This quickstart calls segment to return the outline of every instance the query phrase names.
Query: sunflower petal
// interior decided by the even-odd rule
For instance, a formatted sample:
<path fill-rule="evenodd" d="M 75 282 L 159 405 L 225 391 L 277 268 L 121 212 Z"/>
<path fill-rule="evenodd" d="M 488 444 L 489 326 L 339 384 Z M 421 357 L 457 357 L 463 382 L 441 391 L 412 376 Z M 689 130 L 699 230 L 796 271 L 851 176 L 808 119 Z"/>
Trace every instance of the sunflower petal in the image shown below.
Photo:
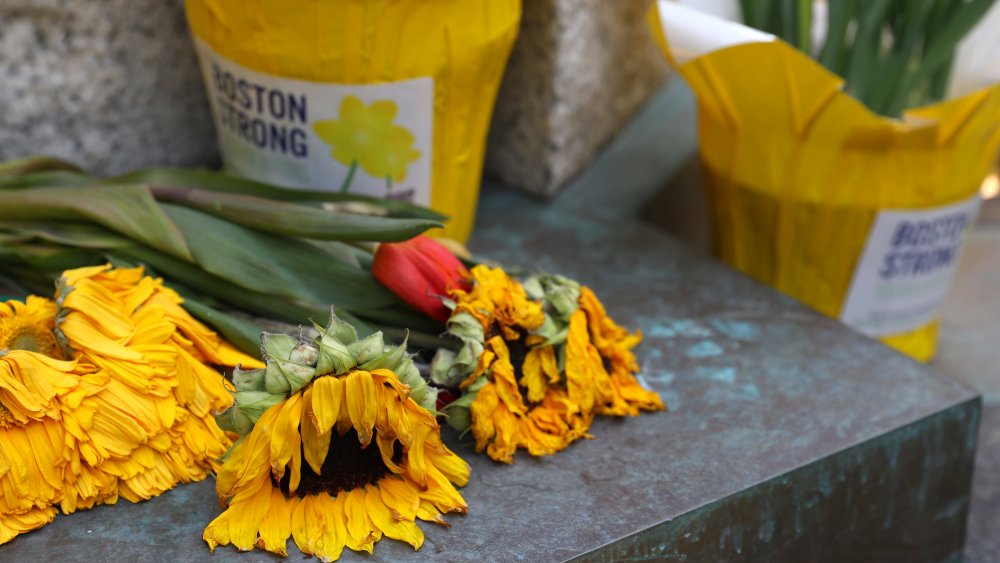
<path fill-rule="evenodd" d="M 347 526 L 346 546 L 355 551 L 366 551 L 372 555 L 374 542 L 378 540 L 374 535 L 375 529 L 368 515 L 366 507 L 366 494 L 363 488 L 357 488 L 347 492 L 340 493 L 337 497 L 345 497 L 343 503 Z"/>
<path fill-rule="evenodd" d="M 352 425 L 357 432 L 362 445 L 367 447 L 373 436 L 373 429 L 377 413 L 376 408 L 375 386 L 371 374 L 362 370 L 357 370 L 350 373 L 346 379 L 346 393 L 345 398 Z"/>
<path fill-rule="evenodd" d="M 314 400 L 315 394 L 314 387 L 310 387 L 304 392 L 303 401 L 306 406 L 299 430 L 301 437 L 302 448 L 306 461 L 316 474 L 320 475 L 330 447 L 330 429 L 321 434 L 317 432 L 316 416 L 312 410 L 312 405 L 317 404 Z"/>
<path fill-rule="evenodd" d="M 347 540 L 347 532 L 344 520 L 343 501 L 331 497 L 325 494 L 315 496 L 314 501 L 317 511 L 314 516 L 315 522 L 322 522 L 322 531 L 318 534 L 313 553 L 323 561 L 335 561 L 340 557 Z"/>
<path fill-rule="evenodd" d="M 268 512 L 272 498 L 270 481 L 265 481 L 255 489 L 249 490 L 241 493 L 235 497 L 230 505 L 230 509 L 235 511 L 229 522 L 229 531 L 232 544 L 242 551 L 249 551 L 255 547 L 260 525 Z"/>
<path fill-rule="evenodd" d="M 541 402 L 545 395 L 547 387 L 547 379 L 543 373 L 542 362 L 542 358 L 543 350 L 551 350 L 550 347 L 531 349 L 526 356 L 522 368 L 523 375 L 519 382 L 523 386 L 527 389 L 527 399 L 532 402 L 536 403 Z"/>
<path fill-rule="evenodd" d="M 299 502 L 292 508 L 291 529 L 292 536 L 299 550 L 306 554 L 312 554 L 313 552 L 311 535 L 313 527 L 313 522 L 311 518 L 314 496 L 308 495 L 299 500 Z"/>
<path fill-rule="evenodd" d="M 341 413 L 344 395 L 343 382 L 337 377 L 320 377 L 313 382 L 313 398 L 312 407 L 315 417 L 318 433 L 326 433 L 333 427 Z"/>
<path fill-rule="evenodd" d="M 287 498 L 277 487 L 271 487 L 271 499 L 268 511 L 260 524 L 259 537 L 255 546 L 285 557 L 287 553 L 287 541 L 291 534 L 292 516 L 294 510 L 298 503 L 298 497 Z"/>
<path fill-rule="evenodd" d="M 268 412 L 277 408 L 281 408 L 269 431 L 271 467 L 272 473 L 279 482 L 285 473 L 285 465 L 298 447 L 298 429 L 302 419 L 302 395 L 294 394 L 283 403 L 271 408 Z M 262 425 L 260 420 L 257 426 L 262 426 L 262 432 L 268 432 L 267 426 Z"/>
<path fill-rule="evenodd" d="M 385 536 L 406 542 L 412 546 L 415 550 L 419 550 L 423 542 L 424 536 L 420 529 L 415 525 L 413 521 L 399 520 L 393 517 L 393 513 L 383 500 L 378 487 L 367 487 L 365 502 L 367 512 L 374 526 L 381 531 Z"/>

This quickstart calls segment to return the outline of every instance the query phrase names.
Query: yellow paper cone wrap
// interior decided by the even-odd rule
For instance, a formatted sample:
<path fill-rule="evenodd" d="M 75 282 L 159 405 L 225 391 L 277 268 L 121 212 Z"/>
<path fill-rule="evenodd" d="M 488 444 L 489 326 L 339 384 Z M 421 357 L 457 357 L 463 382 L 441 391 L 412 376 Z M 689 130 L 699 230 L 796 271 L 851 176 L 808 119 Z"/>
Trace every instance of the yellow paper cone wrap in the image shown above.
<path fill-rule="evenodd" d="M 340 0 L 293 2 L 270 0 L 188 0 L 186 10 L 202 64 L 208 95 L 212 104 L 226 167 L 237 174 L 282 185 L 337 190 L 402 199 L 428 205 L 452 217 L 443 235 L 465 241 L 473 226 L 488 125 L 502 73 L 516 33 L 520 14 L 520 0 Z"/>
<path fill-rule="evenodd" d="M 880 275 L 877 269 L 858 270 L 867 247 L 891 279 L 894 267 L 912 276 L 900 283 L 904 275 L 871 294 L 885 300 L 894 291 L 919 291 L 917 284 L 946 284 L 975 211 L 979 186 L 995 165 L 1000 137 L 1000 87 L 992 87 L 955 100 L 907 111 L 900 120 L 878 116 L 843 91 L 843 80 L 781 40 L 729 45 L 705 54 L 679 53 L 666 46 L 665 53 L 695 93 L 698 105 L 700 150 L 709 195 L 714 252 L 727 263 L 833 317 L 837 317 L 916 359 L 928 360 L 936 353 L 937 311 L 923 310 L 910 317 L 925 319 L 916 326 L 889 332 L 851 323 L 845 307 L 853 286 L 862 278 Z M 884 256 L 876 256 L 874 226 L 881 215 L 890 233 Z M 909 247 L 904 241 L 919 227 L 924 229 Z M 904 326 L 911 311 L 897 311 Z M 941 208 L 945 210 L 934 217 L 920 213 Z M 902 219 L 892 224 L 895 216 L 912 219 L 904 229 Z M 672 40 L 669 26 L 665 33 L 667 44 Z"/>

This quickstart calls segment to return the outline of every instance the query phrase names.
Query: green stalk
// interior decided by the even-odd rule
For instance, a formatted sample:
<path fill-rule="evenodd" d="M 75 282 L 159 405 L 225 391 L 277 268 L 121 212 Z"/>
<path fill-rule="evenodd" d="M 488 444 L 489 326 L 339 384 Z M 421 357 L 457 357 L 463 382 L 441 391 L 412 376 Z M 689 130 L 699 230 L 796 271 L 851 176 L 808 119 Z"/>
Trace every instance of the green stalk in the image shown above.
<path fill-rule="evenodd" d="M 893 96 L 898 90 L 905 76 L 913 72 L 915 59 L 923 38 L 926 21 L 934 6 L 934 0 L 910 0 L 906 5 L 906 10 L 900 12 L 900 25 L 896 28 L 891 52 L 883 66 L 884 70 L 872 93 L 869 104 L 872 109 L 880 114 L 894 116 L 890 111 L 889 105 Z"/>
<path fill-rule="evenodd" d="M 869 93 L 878 77 L 877 67 L 881 48 L 881 35 L 885 15 L 892 4 L 892 0 L 873 0 L 860 3 L 862 7 L 853 45 L 851 49 L 846 75 L 848 89 L 855 97 L 863 102 L 867 103 Z"/>
<path fill-rule="evenodd" d="M 260 341 L 261 328 L 251 323 L 216 310 L 204 304 L 188 295 L 184 295 L 184 308 L 194 317 L 200 321 L 212 327 L 239 350 L 259 359 L 261 358 Z"/>
<path fill-rule="evenodd" d="M 948 87 L 954 60 L 954 51 L 948 58 L 947 62 L 938 69 L 930 79 L 926 97 L 927 101 L 937 101 L 944 98 Z"/>
<path fill-rule="evenodd" d="M 106 183 L 123 184 L 133 184 L 137 183 L 175 188 L 189 188 L 224 193 L 253 196 L 278 201 L 293 201 L 305 205 L 315 205 L 320 202 L 350 203 L 354 202 L 368 204 L 386 211 L 390 217 L 411 218 L 418 218 L 442 221 L 448 217 L 423 207 L 401 201 L 389 200 L 353 193 L 344 194 L 334 191 L 324 191 L 297 189 L 280 187 L 219 172 L 201 169 L 154 168 L 141 170 L 103 181 Z"/>
<path fill-rule="evenodd" d="M 798 0 L 797 11 L 798 30 L 797 34 L 798 42 L 798 48 L 806 54 L 811 54 L 811 37 L 812 15 L 812 4 L 811 0 Z"/>
<path fill-rule="evenodd" d="M 43 156 L 30 156 L 28 157 L 0 162 L 0 179 L 4 179 L 11 178 L 34 172 L 51 171 L 59 171 L 82 172 L 80 168 L 73 164 L 63 160 L 55 158 Z"/>
<path fill-rule="evenodd" d="M 22 298 L 26 296 L 30 293 L 27 288 L 14 278 L 9 276 L 3 272 L 0 272 L 0 288 L 2 288 L 5 293 L 5 297 L 0 299 L 5 301 L 13 297 L 5 292 L 13 292 L 17 298 Z"/>
<path fill-rule="evenodd" d="M 406 339 L 409 344 L 415 347 L 430 350 L 443 349 L 456 350 L 459 348 L 460 344 L 456 339 L 437 336 L 429 333 L 392 327 L 384 327 L 382 331 L 387 340 L 400 343 Z"/>
<path fill-rule="evenodd" d="M 850 22 L 857 17 L 858 7 L 858 0 L 833 0 L 827 3 L 828 9 L 828 21 L 827 34 L 818 59 L 827 69 L 841 77 L 845 77 L 846 49 L 847 34 Z"/>
<path fill-rule="evenodd" d="M 961 3 L 953 17 L 940 27 L 933 37 L 927 38 L 927 47 L 918 68 L 905 79 L 888 106 L 887 115 L 897 115 L 904 110 L 911 96 L 912 92 L 941 68 L 949 64 L 958 43 L 982 17 L 992 5 L 994 0 L 972 0 Z"/>
<path fill-rule="evenodd" d="M 342 193 L 348 193 L 350 186 L 352 182 L 358 166 L 357 160 L 352 160 L 352 161 L 347 174 L 339 190 L 341 194 Z"/>
<path fill-rule="evenodd" d="M 794 46 L 799 47 L 800 43 L 798 20 L 798 0 L 782 0 L 780 4 L 781 31 L 780 35 L 785 38 L 787 42 Z"/>
<path fill-rule="evenodd" d="M 180 261 L 151 249 L 136 245 L 112 251 L 110 256 L 148 265 L 154 269 L 164 273 L 199 292 L 212 297 L 237 309 L 249 312 L 262 317 L 294 323 L 304 323 L 318 313 L 323 313 L 325 308 L 315 304 L 300 304 L 290 300 L 256 292 L 237 286 L 222 278 L 205 272 L 196 266 Z"/>
<path fill-rule="evenodd" d="M 742 20 L 745 24 L 752 27 L 759 28 L 759 22 L 756 18 L 756 13 L 757 3 L 753 0 L 740 0 L 740 4 Z"/>

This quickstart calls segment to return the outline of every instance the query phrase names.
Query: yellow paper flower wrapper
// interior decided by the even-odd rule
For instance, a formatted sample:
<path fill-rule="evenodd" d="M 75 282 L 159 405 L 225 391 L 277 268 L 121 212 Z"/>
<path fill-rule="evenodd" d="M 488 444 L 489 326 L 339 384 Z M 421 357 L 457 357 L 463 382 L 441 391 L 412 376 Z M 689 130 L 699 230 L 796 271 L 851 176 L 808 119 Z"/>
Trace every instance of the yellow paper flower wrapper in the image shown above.
<path fill-rule="evenodd" d="M 227 168 L 240 175 L 285 186 L 316 188 L 402 199 L 429 206 L 452 217 L 442 235 L 466 241 L 473 225 L 488 126 L 499 83 L 516 33 L 520 14 L 520 0 L 442 1 L 335 0 L 294 4 L 272 0 L 193 0 L 186 2 L 187 15 L 201 61 Z"/>
<path fill-rule="evenodd" d="M 698 104 L 700 149 L 710 204 L 714 252 L 730 265 L 919 360 L 929 360 L 935 354 L 938 325 L 937 313 L 978 205 L 978 188 L 995 164 L 1000 137 L 1000 87 L 992 87 L 953 100 L 907 111 L 899 121 L 876 115 L 843 91 L 843 80 L 788 44 L 751 29 L 659 2 L 658 31 L 665 54 L 694 91 Z"/>

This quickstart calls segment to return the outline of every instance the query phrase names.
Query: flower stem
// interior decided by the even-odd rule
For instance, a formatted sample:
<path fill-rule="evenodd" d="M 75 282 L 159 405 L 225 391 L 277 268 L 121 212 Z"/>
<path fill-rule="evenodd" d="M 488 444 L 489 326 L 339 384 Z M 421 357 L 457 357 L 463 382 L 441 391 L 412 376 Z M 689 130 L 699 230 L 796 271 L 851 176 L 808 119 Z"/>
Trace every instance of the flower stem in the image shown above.
<path fill-rule="evenodd" d="M 388 191 L 392 191 L 393 185 L 392 177 L 387 175 L 385 178 L 386 182 L 386 186 Z"/>
<path fill-rule="evenodd" d="M 808 55 L 811 50 L 812 4 L 812 0 L 799 0 L 796 10 L 797 24 L 798 27 L 797 32 L 798 48 Z"/>
<path fill-rule="evenodd" d="M 340 193 L 347 193 L 352 182 L 358 165 L 357 160 L 352 160 L 352 161 L 347 174 L 340 188 Z"/>

